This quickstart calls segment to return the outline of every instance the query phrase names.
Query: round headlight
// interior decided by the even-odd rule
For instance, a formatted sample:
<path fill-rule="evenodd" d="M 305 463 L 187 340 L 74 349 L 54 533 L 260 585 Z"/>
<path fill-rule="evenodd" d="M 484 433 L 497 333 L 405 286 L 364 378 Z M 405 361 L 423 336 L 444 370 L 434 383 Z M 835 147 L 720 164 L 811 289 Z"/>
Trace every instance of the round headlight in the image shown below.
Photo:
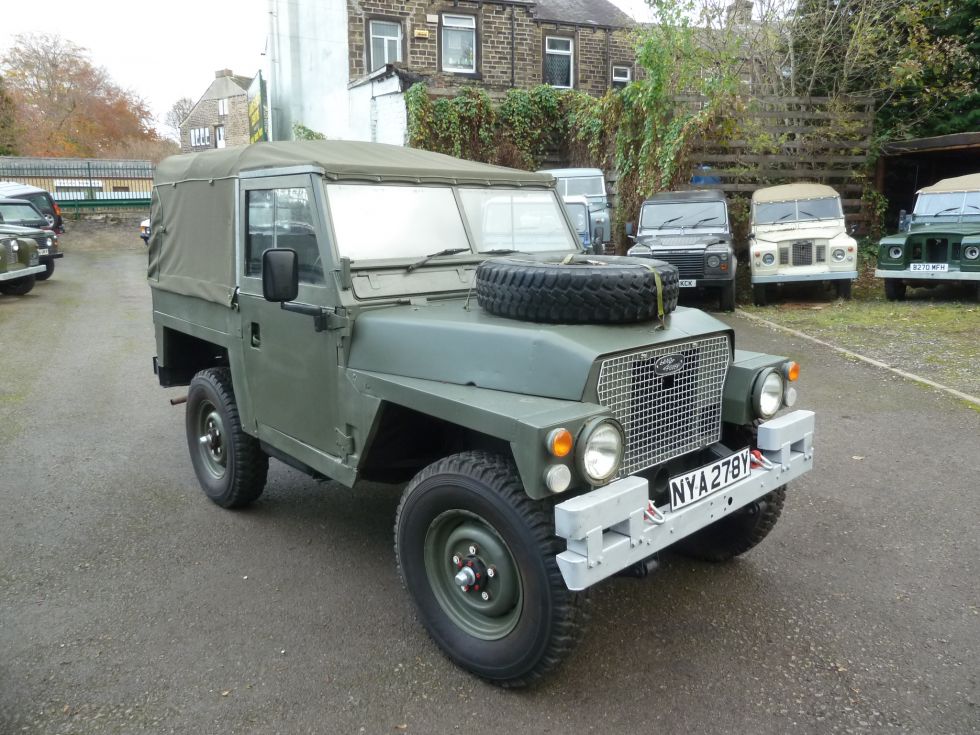
<path fill-rule="evenodd" d="M 720 264 L 720 259 L 718 255 L 710 255 L 707 259 L 707 266 L 710 268 L 717 268 Z"/>
<path fill-rule="evenodd" d="M 769 369 L 761 374 L 757 380 L 753 393 L 753 400 L 755 409 L 758 416 L 765 419 L 772 417 L 782 406 L 784 382 L 781 376 L 775 369 Z"/>
<path fill-rule="evenodd" d="M 767 266 L 772 265 L 775 261 L 775 257 L 773 253 L 767 253 L 763 255 L 762 260 L 763 264 Z"/>
<path fill-rule="evenodd" d="M 16 253 L 19 252 L 20 247 L 19 247 L 18 243 L 16 242 L 12 243 L 11 248 L 12 252 Z"/>
<path fill-rule="evenodd" d="M 893 246 L 889 248 L 888 254 L 890 258 L 895 259 L 900 259 L 903 253 L 903 249 L 899 246 Z"/>
<path fill-rule="evenodd" d="M 584 441 L 578 442 L 580 471 L 594 484 L 602 484 L 612 479 L 619 469 L 623 454 L 623 434 L 617 425 L 609 420 L 601 420 L 588 430 Z"/>
<path fill-rule="evenodd" d="M 53 243 L 53 242 L 51 237 L 47 237 L 45 242 L 46 244 L 46 246 L 50 247 Z"/>
<path fill-rule="evenodd" d="M 980 247 L 976 246 L 969 246 L 964 249 L 964 257 L 969 260 L 975 260 L 980 258 Z"/>
<path fill-rule="evenodd" d="M 832 257 L 834 261 L 841 262 L 845 259 L 846 255 L 845 250 L 841 248 L 837 248 L 832 251 Z"/>

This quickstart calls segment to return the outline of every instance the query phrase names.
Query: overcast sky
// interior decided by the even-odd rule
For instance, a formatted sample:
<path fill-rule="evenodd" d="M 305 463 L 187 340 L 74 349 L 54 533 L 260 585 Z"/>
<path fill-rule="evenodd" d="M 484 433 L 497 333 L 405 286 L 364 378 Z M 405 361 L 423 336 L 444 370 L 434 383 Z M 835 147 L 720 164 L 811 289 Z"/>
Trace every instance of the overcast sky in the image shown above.
<path fill-rule="evenodd" d="M 172 0 L 168 3 L 151 4 L 137 0 L 99 0 L 93 3 L 74 0 L 46 0 L 36 6 L 29 2 L 5 0 L 0 28 L 0 55 L 5 55 L 17 33 L 46 32 L 58 35 L 88 49 L 95 64 L 105 68 L 115 82 L 145 100 L 160 123 L 173 102 L 184 95 L 195 100 L 206 90 L 217 69 L 230 68 L 237 74 L 252 76 L 263 66 L 266 45 L 268 0 Z M 646 0 L 613 0 L 615 4 L 639 19 L 645 15 Z"/>

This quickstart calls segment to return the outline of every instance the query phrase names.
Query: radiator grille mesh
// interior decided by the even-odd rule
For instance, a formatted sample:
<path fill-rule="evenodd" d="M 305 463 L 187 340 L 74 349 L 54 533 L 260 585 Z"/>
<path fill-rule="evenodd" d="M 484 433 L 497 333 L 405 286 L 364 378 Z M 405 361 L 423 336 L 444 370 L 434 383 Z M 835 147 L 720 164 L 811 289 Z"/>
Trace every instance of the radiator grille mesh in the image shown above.
<path fill-rule="evenodd" d="M 722 334 L 684 343 L 667 345 L 608 359 L 601 364 L 598 386 L 599 403 L 609 408 L 625 431 L 626 449 L 619 477 L 625 476 L 718 441 L 721 435 L 721 408 L 723 387 L 731 356 L 728 338 Z M 672 375 L 658 375 L 653 368 L 657 358 L 678 354 L 684 357 L 684 367 Z"/>

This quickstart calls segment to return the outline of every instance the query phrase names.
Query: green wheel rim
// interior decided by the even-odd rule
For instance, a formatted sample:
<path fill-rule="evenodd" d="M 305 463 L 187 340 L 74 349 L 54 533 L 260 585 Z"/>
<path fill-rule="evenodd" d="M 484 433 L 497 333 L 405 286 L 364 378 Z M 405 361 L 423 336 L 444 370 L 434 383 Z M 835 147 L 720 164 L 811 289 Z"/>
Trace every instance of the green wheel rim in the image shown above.
<path fill-rule="evenodd" d="M 458 628 L 481 640 L 497 640 L 506 636 L 516 627 L 521 615 L 523 604 L 523 581 L 512 554 L 506 543 L 490 524 L 474 513 L 456 509 L 444 512 L 433 520 L 426 533 L 424 551 L 425 572 L 432 590 L 443 611 Z M 470 561 L 482 572 L 480 578 L 464 592 L 456 579 L 461 563 L 465 566 Z"/>
<path fill-rule="evenodd" d="M 224 439 L 225 435 L 222 417 L 216 407 L 209 401 L 205 400 L 200 403 L 197 414 L 196 431 L 198 438 L 198 450 L 204 467 L 211 475 L 217 479 L 223 478 L 227 469 L 227 453 Z"/>

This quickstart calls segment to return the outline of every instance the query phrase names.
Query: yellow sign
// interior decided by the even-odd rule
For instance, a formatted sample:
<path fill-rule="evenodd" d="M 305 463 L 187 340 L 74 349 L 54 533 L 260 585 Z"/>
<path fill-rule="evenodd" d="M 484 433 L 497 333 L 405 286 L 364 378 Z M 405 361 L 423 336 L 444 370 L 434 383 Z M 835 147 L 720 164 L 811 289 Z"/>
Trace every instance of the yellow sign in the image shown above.
<path fill-rule="evenodd" d="M 429 30 L 424 28 L 415 28 L 413 34 L 415 38 L 429 38 Z"/>

